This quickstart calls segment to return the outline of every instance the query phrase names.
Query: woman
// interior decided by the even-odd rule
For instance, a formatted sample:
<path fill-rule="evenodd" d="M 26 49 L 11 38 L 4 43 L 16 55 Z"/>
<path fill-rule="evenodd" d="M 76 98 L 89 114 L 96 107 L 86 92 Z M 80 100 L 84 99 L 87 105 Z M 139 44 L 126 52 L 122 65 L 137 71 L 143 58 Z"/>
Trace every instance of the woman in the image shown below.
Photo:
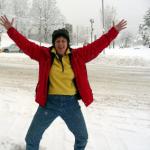
<path fill-rule="evenodd" d="M 75 150 L 84 150 L 86 146 L 88 138 L 87 130 L 83 115 L 79 106 L 78 99 L 82 99 L 86 106 L 90 105 L 93 101 L 93 97 L 91 89 L 88 80 L 86 67 L 86 63 L 92 60 L 97 57 L 100 52 L 109 45 L 112 40 L 114 40 L 120 31 L 126 28 L 126 21 L 122 20 L 119 24 L 115 25 L 113 21 L 113 27 L 104 35 L 97 40 L 90 44 L 81 48 L 75 49 L 70 48 L 69 44 L 70 40 L 68 31 L 65 29 L 59 29 L 54 31 L 52 35 L 52 42 L 53 46 L 49 48 L 39 46 L 34 43 L 29 41 L 16 30 L 13 26 L 14 17 L 10 23 L 5 15 L 1 17 L 1 25 L 5 27 L 9 36 L 18 46 L 24 53 L 30 56 L 30 58 L 35 60 L 39 62 L 39 79 L 36 90 L 36 101 L 39 105 L 38 109 L 29 128 L 28 132 L 25 139 L 26 141 L 26 150 L 38 150 L 40 141 L 44 132 L 59 115 L 63 119 L 68 127 L 70 131 L 74 134 L 75 138 L 75 142 L 74 147 Z"/>

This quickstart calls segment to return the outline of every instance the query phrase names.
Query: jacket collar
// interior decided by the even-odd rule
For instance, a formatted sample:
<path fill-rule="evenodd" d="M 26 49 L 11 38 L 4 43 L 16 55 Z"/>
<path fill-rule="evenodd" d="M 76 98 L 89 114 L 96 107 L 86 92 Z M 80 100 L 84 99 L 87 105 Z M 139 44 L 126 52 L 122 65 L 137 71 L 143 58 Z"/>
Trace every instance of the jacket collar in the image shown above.
<path fill-rule="evenodd" d="M 53 46 L 52 49 L 51 48 L 50 53 L 54 53 L 56 55 L 57 54 L 58 55 L 56 52 L 56 50 Z M 71 54 L 72 50 L 71 52 L 69 47 L 66 51 L 66 55 L 67 55 Z"/>
<path fill-rule="evenodd" d="M 49 57 L 51 57 L 55 56 L 55 52 L 54 54 L 52 51 L 54 47 L 52 46 L 48 48 L 49 50 L 49 51 L 46 49 L 44 49 L 45 54 Z M 71 59 L 72 52 L 72 48 L 68 48 L 67 51 L 67 53 L 70 57 Z"/>

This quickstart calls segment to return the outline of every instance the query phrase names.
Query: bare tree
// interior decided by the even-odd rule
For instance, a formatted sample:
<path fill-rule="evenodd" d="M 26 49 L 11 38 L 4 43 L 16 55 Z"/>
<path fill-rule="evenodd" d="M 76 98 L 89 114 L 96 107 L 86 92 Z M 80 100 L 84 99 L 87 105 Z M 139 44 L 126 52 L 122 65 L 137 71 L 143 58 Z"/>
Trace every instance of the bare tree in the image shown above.
<path fill-rule="evenodd" d="M 116 16 L 117 12 L 116 8 L 112 6 L 106 5 L 104 9 L 104 23 L 105 33 L 109 31 L 108 30 L 112 27 L 112 21 L 116 21 Z M 101 22 L 103 22 L 102 11 L 101 9 L 100 11 L 100 16 Z"/>
<path fill-rule="evenodd" d="M 56 0 L 33 0 L 32 7 L 30 14 L 30 17 L 31 15 L 33 21 L 33 25 L 32 26 L 40 31 L 41 29 L 41 34 L 44 41 L 45 42 L 50 42 L 51 40 L 50 38 L 52 33 L 54 29 L 58 28 L 62 28 L 64 23 L 65 23 L 65 18 L 61 13 L 59 9 L 56 5 Z M 39 35 L 37 31 L 37 38 L 39 38 Z M 41 22 L 40 21 L 41 19 Z M 40 25 L 41 24 L 41 27 Z"/>
<path fill-rule="evenodd" d="M 11 0 L 0 0 L 0 14 L 2 15 L 6 14 L 4 15 L 8 15 L 11 14 L 10 7 L 8 4 L 10 1 Z M 0 27 L 0 31 L 4 32 L 5 30 L 1 25 Z"/>
<path fill-rule="evenodd" d="M 80 43 L 84 43 L 85 41 L 88 42 L 87 39 L 87 33 L 86 29 L 87 31 L 86 27 L 82 26 L 79 25 L 78 28 L 78 42 Z"/>
<path fill-rule="evenodd" d="M 112 21 L 115 21 L 116 23 L 116 19 L 117 9 L 116 8 L 112 6 L 106 5 L 104 9 L 104 26 L 105 32 L 104 30 L 105 33 L 109 31 L 108 30 L 112 27 Z M 101 23 L 103 23 L 103 16 L 101 8 L 100 10 L 100 15 Z M 113 42 L 113 48 L 114 46 L 114 40 Z"/>
<path fill-rule="evenodd" d="M 37 35 L 36 41 L 38 38 L 39 40 L 39 36 L 40 24 L 41 26 L 41 31 L 43 39 L 43 41 L 47 42 L 51 41 L 51 35 L 54 29 L 58 28 L 62 28 L 65 23 L 65 18 L 61 13 L 59 9 L 56 5 L 56 0 L 0 0 L 0 10 L 1 14 L 6 14 L 8 18 L 15 18 L 14 25 L 15 28 L 22 34 L 28 38 L 32 38 L 34 37 L 31 37 L 31 33 L 33 33 Z M 41 19 L 41 23 L 40 21 Z"/>
<path fill-rule="evenodd" d="M 133 45 L 133 41 L 134 37 L 131 31 L 127 30 L 125 32 L 124 30 L 121 34 L 120 32 L 120 37 L 119 35 L 118 40 L 120 48 L 127 48 L 132 46 Z"/>
<path fill-rule="evenodd" d="M 29 6 L 28 4 L 29 0 L 7 0 L 7 5 L 9 9 L 9 14 L 6 16 L 13 18 L 11 17 L 15 18 L 14 26 L 21 34 L 26 35 L 27 29 L 28 18 Z"/>
<path fill-rule="evenodd" d="M 0 11 L 1 15 L 5 14 L 7 11 L 7 1 L 9 0 L 0 0 Z"/>

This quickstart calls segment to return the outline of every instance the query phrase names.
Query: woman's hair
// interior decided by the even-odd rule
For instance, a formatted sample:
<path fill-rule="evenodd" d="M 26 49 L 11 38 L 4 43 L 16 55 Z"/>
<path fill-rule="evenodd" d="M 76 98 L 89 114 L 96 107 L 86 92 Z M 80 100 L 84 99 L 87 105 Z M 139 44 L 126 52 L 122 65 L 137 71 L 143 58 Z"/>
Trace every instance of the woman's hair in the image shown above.
<path fill-rule="evenodd" d="M 61 29 L 55 30 L 52 35 L 52 43 L 55 48 L 55 41 L 57 38 L 62 36 L 63 37 L 67 40 L 67 48 L 69 48 L 70 47 L 69 42 L 70 44 L 69 32 L 64 28 Z"/>

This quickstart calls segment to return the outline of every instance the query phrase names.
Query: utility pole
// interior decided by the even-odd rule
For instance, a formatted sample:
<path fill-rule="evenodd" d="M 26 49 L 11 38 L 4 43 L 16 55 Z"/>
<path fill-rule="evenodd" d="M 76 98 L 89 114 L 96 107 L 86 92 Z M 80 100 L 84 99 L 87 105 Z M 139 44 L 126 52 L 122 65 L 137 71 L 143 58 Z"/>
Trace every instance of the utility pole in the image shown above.
<path fill-rule="evenodd" d="M 2 32 L 0 32 L 0 49 L 1 47 L 1 40 Z"/>
<path fill-rule="evenodd" d="M 77 26 L 77 46 L 78 44 L 78 24 Z"/>
<path fill-rule="evenodd" d="M 1 45 L 1 38 L 2 32 L 0 30 L 0 54 L 2 52 Z M 0 15 L 1 13 L 1 8 L 2 10 L 1 6 L 1 2 L 0 5 Z"/>
<path fill-rule="evenodd" d="M 91 44 L 93 40 L 92 41 L 93 35 L 93 29 L 94 31 L 93 26 L 94 20 L 92 19 L 90 19 L 91 25 Z"/>
<path fill-rule="evenodd" d="M 65 24 L 66 23 L 62 22 L 62 27 L 65 28 Z"/>
<path fill-rule="evenodd" d="M 87 44 L 89 42 L 88 35 L 88 28 L 90 27 L 87 27 Z"/>
<path fill-rule="evenodd" d="M 40 47 L 41 45 L 41 6 L 40 9 L 40 18 L 39 31 L 39 37 Z"/>
<path fill-rule="evenodd" d="M 104 24 L 104 5 L 103 0 L 102 1 L 102 10 L 103 22 L 103 35 L 105 31 Z M 103 51 L 103 54 L 105 54 L 105 48 Z"/>

